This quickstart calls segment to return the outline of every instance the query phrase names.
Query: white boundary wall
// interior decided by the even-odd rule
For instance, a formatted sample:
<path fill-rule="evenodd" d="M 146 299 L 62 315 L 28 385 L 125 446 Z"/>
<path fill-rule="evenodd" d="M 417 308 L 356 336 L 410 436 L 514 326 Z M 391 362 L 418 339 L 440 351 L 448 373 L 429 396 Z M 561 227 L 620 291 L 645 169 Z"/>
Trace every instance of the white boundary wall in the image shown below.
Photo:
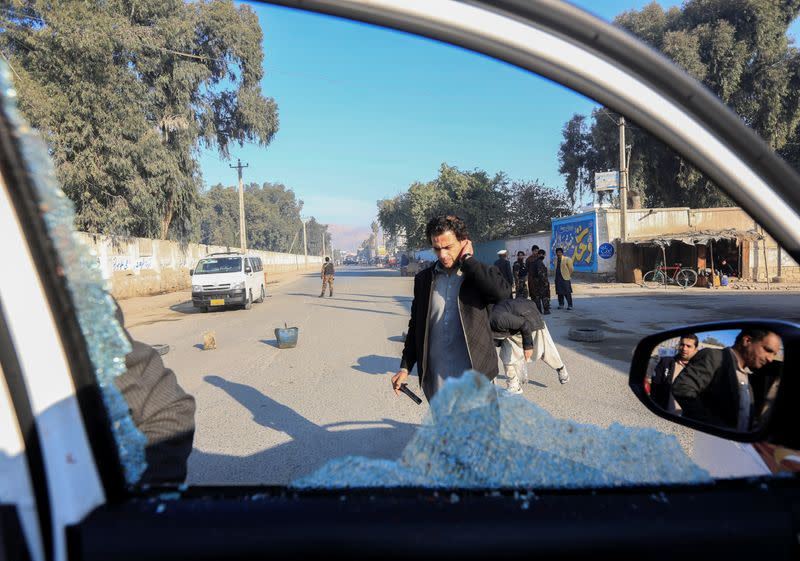
<path fill-rule="evenodd" d="M 96 257 L 103 276 L 110 281 L 112 294 L 117 298 L 124 298 L 184 290 L 191 288 L 189 270 L 193 269 L 200 259 L 212 253 L 231 251 L 238 251 L 238 248 L 197 244 L 182 244 L 178 242 L 139 238 L 117 237 L 80 233 L 81 237 Z M 305 257 L 301 255 L 255 250 L 248 250 L 248 254 L 260 256 L 268 281 L 270 273 L 317 271 L 321 267 L 322 256 L 311 256 Z"/>

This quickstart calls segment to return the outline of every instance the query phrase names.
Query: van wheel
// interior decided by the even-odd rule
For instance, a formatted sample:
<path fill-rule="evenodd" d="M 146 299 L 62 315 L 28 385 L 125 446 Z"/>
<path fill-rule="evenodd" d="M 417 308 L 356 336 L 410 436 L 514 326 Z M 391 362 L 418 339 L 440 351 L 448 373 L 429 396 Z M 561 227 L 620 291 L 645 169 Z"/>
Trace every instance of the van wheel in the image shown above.
<path fill-rule="evenodd" d="M 265 289 L 265 288 L 262 284 L 261 289 L 260 298 L 257 300 L 255 301 L 258 303 L 262 303 L 265 299 L 266 294 Z"/>
<path fill-rule="evenodd" d="M 246 310 L 250 310 L 252 306 L 252 300 L 253 302 L 252 295 L 252 291 L 248 289 L 246 300 L 244 305 L 244 309 Z"/>

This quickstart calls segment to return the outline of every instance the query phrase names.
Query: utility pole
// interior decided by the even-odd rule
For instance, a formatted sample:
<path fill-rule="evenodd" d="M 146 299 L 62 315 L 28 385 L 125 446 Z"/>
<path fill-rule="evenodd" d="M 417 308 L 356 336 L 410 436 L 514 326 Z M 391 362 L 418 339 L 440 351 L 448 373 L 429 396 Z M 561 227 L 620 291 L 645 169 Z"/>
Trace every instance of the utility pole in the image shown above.
<path fill-rule="evenodd" d="M 304 252 L 305 266 L 307 269 L 308 265 L 307 245 L 306 230 L 306 225 L 307 219 L 301 218 L 301 219 L 303 226 L 303 246 Z"/>
<path fill-rule="evenodd" d="M 243 182 L 242 169 L 249 167 L 249 164 L 242 165 L 241 160 L 237 159 L 237 166 L 229 165 L 230 168 L 237 169 L 238 173 L 239 204 L 240 226 L 240 244 L 242 252 L 246 252 L 246 239 L 245 220 L 244 207 Z"/>
<path fill-rule="evenodd" d="M 625 118 L 620 115 L 619 124 L 619 146 L 620 156 L 619 173 L 620 187 L 619 191 L 621 215 L 620 219 L 621 235 L 621 242 L 626 242 L 627 236 L 627 164 L 625 138 Z"/>
<path fill-rule="evenodd" d="M 322 232 L 322 253 L 323 259 L 326 254 L 325 251 L 325 230 L 323 227 Z"/>

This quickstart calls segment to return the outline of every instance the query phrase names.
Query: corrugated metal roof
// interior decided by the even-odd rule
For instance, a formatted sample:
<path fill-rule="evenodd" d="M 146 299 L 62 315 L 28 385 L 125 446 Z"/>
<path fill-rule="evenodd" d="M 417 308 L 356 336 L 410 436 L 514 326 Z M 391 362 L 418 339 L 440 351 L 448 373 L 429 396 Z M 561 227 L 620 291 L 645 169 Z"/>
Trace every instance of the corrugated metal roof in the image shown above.
<path fill-rule="evenodd" d="M 705 245 L 710 241 L 715 241 L 721 239 L 731 239 L 755 241 L 764 239 L 764 235 L 755 230 L 739 230 L 731 228 L 732 229 L 712 230 L 700 230 L 677 233 L 662 234 L 655 236 L 651 235 L 636 237 L 629 237 L 625 242 L 641 245 L 668 246 L 672 243 L 678 242 L 690 245 Z"/>

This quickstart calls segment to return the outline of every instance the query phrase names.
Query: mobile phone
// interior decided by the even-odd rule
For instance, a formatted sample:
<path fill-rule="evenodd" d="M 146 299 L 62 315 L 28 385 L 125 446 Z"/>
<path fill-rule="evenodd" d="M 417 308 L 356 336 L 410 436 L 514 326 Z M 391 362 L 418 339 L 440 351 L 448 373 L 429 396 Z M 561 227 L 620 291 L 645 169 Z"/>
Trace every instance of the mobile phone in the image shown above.
<path fill-rule="evenodd" d="M 400 387 L 400 391 L 404 393 L 418 405 L 422 403 L 422 400 L 412 391 L 408 388 L 406 383 L 402 383 Z"/>

